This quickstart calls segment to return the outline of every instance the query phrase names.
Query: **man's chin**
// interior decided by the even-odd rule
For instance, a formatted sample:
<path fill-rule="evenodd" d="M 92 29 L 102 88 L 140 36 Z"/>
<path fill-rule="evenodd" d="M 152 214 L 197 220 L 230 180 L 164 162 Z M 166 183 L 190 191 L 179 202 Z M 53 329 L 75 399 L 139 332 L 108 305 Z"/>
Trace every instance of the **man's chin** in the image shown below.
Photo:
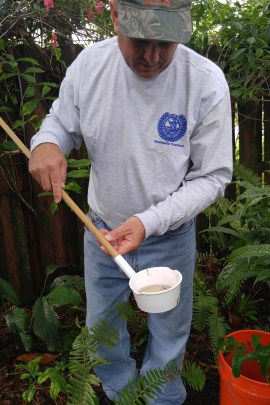
<path fill-rule="evenodd" d="M 155 77 L 161 73 L 164 69 L 160 66 L 149 66 L 142 64 L 136 64 L 133 69 L 134 73 L 138 76 L 146 79 L 150 79 Z"/>

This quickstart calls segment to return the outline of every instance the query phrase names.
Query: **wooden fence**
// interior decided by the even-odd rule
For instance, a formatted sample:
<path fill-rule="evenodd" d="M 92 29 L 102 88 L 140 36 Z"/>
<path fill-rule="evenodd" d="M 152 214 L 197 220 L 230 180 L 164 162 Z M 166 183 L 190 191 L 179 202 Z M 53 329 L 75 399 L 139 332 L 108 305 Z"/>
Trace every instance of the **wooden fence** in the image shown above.
<path fill-rule="evenodd" d="M 51 197 L 39 197 L 40 187 L 29 177 L 26 158 L 20 152 L 12 153 L 0 153 L 0 251 L 0 277 L 10 281 L 24 304 L 30 303 L 42 291 L 45 278 L 45 270 L 48 265 L 55 264 L 59 267 L 58 274 L 76 274 L 83 275 L 83 226 L 67 206 L 61 203 L 55 215 L 50 214 Z M 235 127 L 238 126 L 239 134 L 239 156 L 240 162 L 260 173 L 264 172 L 264 180 L 269 183 L 270 155 L 270 97 L 259 104 L 249 102 L 244 105 L 233 104 L 233 131 L 234 151 L 236 155 L 235 138 Z M 71 195 L 80 207 L 86 207 L 86 192 L 87 184 L 83 180 L 82 185 L 84 192 L 80 195 Z M 28 147 L 34 132 L 33 127 L 27 124 L 24 141 Z M 73 47 L 65 53 L 69 58 L 69 64 L 79 51 Z M 46 115 L 46 110 L 42 104 L 37 107 L 36 112 L 38 119 Z M 199 250 L 205 248 L 198 235 L 198 244 Z M 5 137 L 4 132 L 0 130 L 0 143 Z M 202 222 L 198 221 L 200 229 L 207 225 Z M 76 152 L 75 158 L 79 158 L 81 152 Z M 27 49 L 27 56 L 31 56 L 31 50 Z M 12 116 L 8 125 L 12 126 Z"/>

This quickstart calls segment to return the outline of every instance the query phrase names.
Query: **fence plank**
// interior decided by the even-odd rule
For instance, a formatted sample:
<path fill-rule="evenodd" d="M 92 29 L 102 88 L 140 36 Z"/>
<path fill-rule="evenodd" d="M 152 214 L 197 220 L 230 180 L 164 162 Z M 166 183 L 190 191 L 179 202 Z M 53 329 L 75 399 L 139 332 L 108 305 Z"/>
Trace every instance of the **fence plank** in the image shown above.
<path fill-rule="evenodd" d="M 261 174 L 262 166 L 261 168 L 262 156 L 262 133 L 260 127 L 262 119 L 262 113 L 261 106 L 253 102 L 248 102 L 244 105 L 238 105 L 239 133 L 239 147 L 240 163 L 246 166 L 251 168 L 259 174 Z"/>

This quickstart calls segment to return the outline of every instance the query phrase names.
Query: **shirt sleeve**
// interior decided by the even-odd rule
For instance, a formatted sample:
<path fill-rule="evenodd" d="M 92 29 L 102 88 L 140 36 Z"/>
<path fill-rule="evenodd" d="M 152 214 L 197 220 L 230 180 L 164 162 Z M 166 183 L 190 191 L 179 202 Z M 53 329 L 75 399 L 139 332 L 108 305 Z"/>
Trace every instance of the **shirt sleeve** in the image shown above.
<path fill-rule="evenodd" d="M 178 190 L 170 195 L 163 201 L 141 213 L 134 214 L 140 219 L 144 225 L 146 233 L 146 238 L 151 235 L 161 235 L 170 230 L 175 229 L 201 212 L 207 207 L 223 196 L 227 184 L 231 181 L 233 160 L 232 159 L 232 135 L 231 106 L 229 90 L 227 89 L 223 97 L 201 120 L 196 126 L 190 139 L 190 165 L 185 177 Z"/>
<path fill-rule="evenodd" d="M 74 90 L 79 88 L 76 82 L 80 76 L 76 70 L 78 63 L 76 59 L 75 61 L 67 70 L 66 76 L 62 82 L 60 89 L 59 96 L 53 103 L 48 115 L 45 117 L 38 133 L 33 136 L 31 140 L 31 151 L 41 143 L 54 143 L 60 147 L 64 154 L 66 154 L 74 148 L 79 149 L 82 142 L 82 137 L 80 125 L 79 106 L 79 98 L 78 91 Z"/>

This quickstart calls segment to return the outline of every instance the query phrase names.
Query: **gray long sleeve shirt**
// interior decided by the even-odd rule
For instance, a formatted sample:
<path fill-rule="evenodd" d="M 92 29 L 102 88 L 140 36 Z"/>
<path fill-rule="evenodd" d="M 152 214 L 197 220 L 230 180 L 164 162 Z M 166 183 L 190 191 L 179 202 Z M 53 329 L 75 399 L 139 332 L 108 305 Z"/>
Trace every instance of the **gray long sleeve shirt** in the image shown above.
<path fill-rule="evenodd" d="M 195 216 L 208 206 L 223 196 L 226 184 L 231 180 L 232 166 L 231 104 L 228 86 L 222 72 L 215 64 L 182 45 L 178 46 L 173 61 L 163 72 L 153 79 L 143 79 L 136 76 L 126 64 L 119 50 L 116 37 L 90 46 L 81 52 L 77 58 L 69 68 L 60 88 L 59 98 L 55 101 L 40 130 L 32 139 L 31 149 L 44 142 L 56 143 L 65 154 L 74 148 L 79 148 L 83 138 L 86 145 L 91 163 L 91 171 L 88 193 L 88 204 L 112 229 L 133 215 L 138 216 L 145 226 L 146 236 L 163 234 L 169 229 L 174 229 Z"/>

